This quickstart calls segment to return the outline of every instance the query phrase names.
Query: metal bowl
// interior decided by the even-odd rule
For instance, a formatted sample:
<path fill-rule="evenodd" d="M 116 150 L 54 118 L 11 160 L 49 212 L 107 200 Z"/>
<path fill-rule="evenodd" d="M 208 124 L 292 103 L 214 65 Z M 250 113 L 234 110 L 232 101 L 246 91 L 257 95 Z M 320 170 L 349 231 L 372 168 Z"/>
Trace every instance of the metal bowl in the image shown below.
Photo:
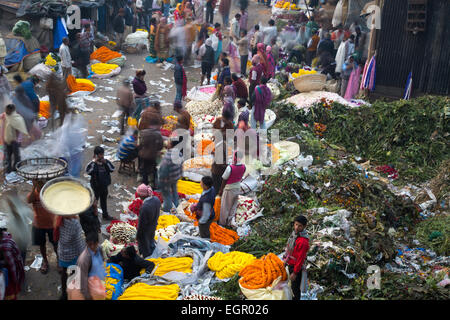
<path fill-rule="evenodd" d="M 93 204 L 95 198 L 94 193 L 90 186 L 83 180 L 71 177 L 60 177 L 51 180 L 46 183 L 42 188 L 40 193 L 40 197 L 41 203 L 46 210 L 56 215 L 68 216 L 73 215 L 77 215 L 82 213 L 89 209 Z M 44 199 L 44 195 L 50 186 L 63 182 L 69 182 L 67 181 L 77 184 L 81 186 L 89 192 L 90 200 L 88 205 L 84 208 L 78 212 L 73 212 L 69 213 L 56 211 L 47 205 Z"/>
<path fill-rule="evenodd" d="M 60 176 L 64 174 L 68 166 L 67 162 L 61 159 L 57 158 L 33 158 L 31 159 L 27 159 L 19 162 L 16 166 L 17 173 L 26 179 L 33 180 L 47 180 L 55 178 Z"/>

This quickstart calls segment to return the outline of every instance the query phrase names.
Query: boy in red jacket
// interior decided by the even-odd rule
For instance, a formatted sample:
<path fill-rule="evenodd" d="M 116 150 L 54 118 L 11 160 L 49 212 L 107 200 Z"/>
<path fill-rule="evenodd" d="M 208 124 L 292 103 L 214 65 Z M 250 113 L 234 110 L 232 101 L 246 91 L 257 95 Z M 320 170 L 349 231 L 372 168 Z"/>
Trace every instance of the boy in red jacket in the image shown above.
<path fill-rule="evenodd" d="M 291 285 L 293 292 L 293 300 L 300 300 L 301 294 L 301 288 L 302 280 L 306 283 L 306 273 L 304 273 L 304 280 L 301 272 L 304 271 L 304 263 L 306 259 L 309 248 L 309 238 L 306 231 L 307 219 L 302 215 L 299 216 L 294 219 L 294 229 L 288 240 L 284 257 L 285 264 L 288 266 L 290 274 Z"/>

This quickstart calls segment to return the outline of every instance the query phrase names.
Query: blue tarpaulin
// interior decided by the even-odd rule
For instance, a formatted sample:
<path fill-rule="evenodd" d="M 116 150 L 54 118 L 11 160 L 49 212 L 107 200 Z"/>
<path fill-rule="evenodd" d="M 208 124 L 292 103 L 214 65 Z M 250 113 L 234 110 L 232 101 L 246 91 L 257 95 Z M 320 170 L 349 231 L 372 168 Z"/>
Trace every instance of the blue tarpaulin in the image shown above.
<path fill-rule="evenodd" d="M 5 38 L 5 44 L 7 52 L 7 54 L 5 58 L 5 65 L 6 67 L 10 67 L 21 62 L 26 56 L 30 54 L 27 50 L 23 41 L 14 38 L 12 39 Z M 39 49 L 34 50 L 38 52 Z"/>
<path fill-rule="evenodd" d="M 62 18 L 58 18 L 60 19 L 57 19 L 53 34 L 54 38 L 54 43 L 53 45 L 54 49 L 59 49 L 62 43 L 62 40 L 63 38 L 68 36 L 68 32 L 64 22 Z"/>

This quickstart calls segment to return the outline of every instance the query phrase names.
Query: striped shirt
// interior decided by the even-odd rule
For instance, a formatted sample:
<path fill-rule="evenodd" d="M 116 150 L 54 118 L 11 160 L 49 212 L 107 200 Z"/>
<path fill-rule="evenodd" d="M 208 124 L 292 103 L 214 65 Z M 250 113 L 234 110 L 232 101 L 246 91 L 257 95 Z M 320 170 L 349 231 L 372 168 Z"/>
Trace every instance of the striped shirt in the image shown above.
<path fill-rule="evenodd" d="M 117 154 L 117 157 L 121 160 L 127 159 L 132 151 L 136 149 L 137 145 L 136 144 L 136 139 L 131 135 L 122 140 L 119 146 Z"/>
<path fill-rule="evenodd" d="M 82 228 L 80 222 L 78 218 L 71 219 L 63 219 L 63 223 L 60 228 L 60 235 L 58 245 L 58 259 L 65 262 L 69 262 L 78 257 L 82 252 L 85 248 L 85 243 L 82 237 Z"/>

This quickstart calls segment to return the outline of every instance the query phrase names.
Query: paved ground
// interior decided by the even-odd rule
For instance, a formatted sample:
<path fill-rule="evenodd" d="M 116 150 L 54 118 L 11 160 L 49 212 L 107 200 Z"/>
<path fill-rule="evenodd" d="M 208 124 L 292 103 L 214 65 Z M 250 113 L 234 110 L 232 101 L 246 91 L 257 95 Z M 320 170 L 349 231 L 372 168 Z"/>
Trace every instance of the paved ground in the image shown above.
<path fill-rule="evenodd" d="M 139 55 L 127 55 L 127 62 L 120 75 L 110 80 L 104 80 L 96 79 L 92 81 L 102 87 L 92 95 L 107 99 L 108 103 L 86 101 L 87 106 L 95 110 L 84 114 L 88 127 L 88 136 L 93 138 L 88 139 L 89 146 L 84 153 L 84 168 L 93 156 L 93 148 L 97 145 L 104 144 L 111 147 L 117 147 L 117 142 L 102 142 L 102 135 L 97 130 L 109 130 L 110 128 L 101 124 L 101 120 L 111 120 L 111 116 L 118 109 L 114 100 L 110 98 L 115 96 L 115 90 L 123 79 L 134 75 L 136 69 L 144 68 L 147 72 L 146 79 L 149 93 L 161 94 L 163 102 L 172 103 L 175 96 L 175 87 L 173 83 L 173 70 L 165 71 L 156 65 L 146 63 L 144 59 L 147 55 L 143 53 Z M 19 297 L 20 300 L 57 300 L 60 295 L 60 277 L 56 268 L 56 257 L 50 244 L 48 244 L 47 249 L 50 265 L 49 271 L 45 276 L 33 268 L 26 272 L 26 282 L 23 290 Z M 119 163 L 116 162 L 116 170 L 112 175 L 112 184 L 109 189 L 108 208 L 109 214 L 118 219 L 122 207 L 120 203 L 129 200 L 130 196 L 124 189 L 134 192 L 136 185 L 136 176 L 129 176 L 117 173 Z M 249 28 L 260 22 L 266 25 L 270 15 L 269 9 L 252 1 L 249 6 Z M 200 69 L 187 66 L 186 71 L 188 79 L 188 90 L 199 84 L 200 76 Z M 30 266 L 39 250 L 38 246 L 31 246 L 27 252 L 26 265 Z M 169 82 L 161 81 L 169 88 L 168 92 L 161 93 L 159 86 L 151 85 L 150 81 L 158 82 L 164 78 Z M 18 186 L 19 194 L 25 197 L 31 189 L 31 185 L 24 183 Z M 173 114 L 172 105 L 166 105 L 162 103 L 163 116 Z M 121 136 L 117 133 L 112 134 L 104 133 L 107 137 L 119 140 Z M 238 12 L 237 8 L 233 7 L 230 19 Z M 45 93 L 41 86 L 37 91 L 42 97 Z M 215 21 L 222 22 L 220 16 L 216 14 Z M 83 172 L 81 177 L 87 180 L 88 176 L 83 177 Z"/>

